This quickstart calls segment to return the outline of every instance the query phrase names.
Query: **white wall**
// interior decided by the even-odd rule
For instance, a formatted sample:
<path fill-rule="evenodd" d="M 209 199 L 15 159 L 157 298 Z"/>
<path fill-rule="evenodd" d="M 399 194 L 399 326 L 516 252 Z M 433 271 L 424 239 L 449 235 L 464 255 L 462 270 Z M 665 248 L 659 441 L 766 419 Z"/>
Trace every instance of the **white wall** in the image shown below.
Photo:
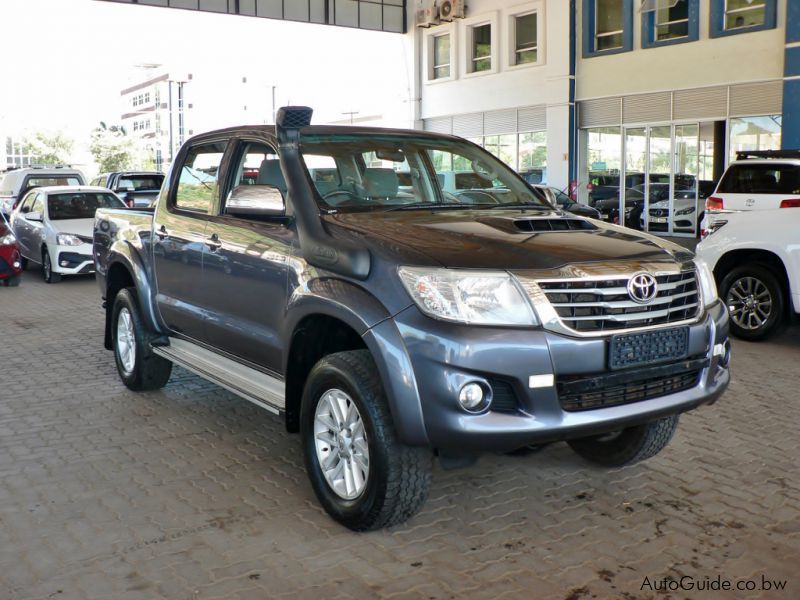
<path fill-rule="evenodd" d="M 414 2 L 409 2 L 410 47 L 414 50 L 417 81 L 411 80 L 411 89 L 418 93 L 411 97 L 418 99 L 414 120 L 535 105 L 546 105 L 548 130 L 548 183 L 564 188 L 568 181 L 568 168 L 569 36 L 569 2 L 562 0 L 469 0 L 467 18 L 425 29 L 414 27 Z M 511 15 L 536 8 L 543 20 L 539 25 L 539 61 L 534 65 L 512 66 L 510 58 L 513 41 L 510 23 Z M 468 73 L 468 27 L 486 21 L 492 22 L 493 69 L 488 72 Z M 427 36 L 449 31 L 451 38 L 451 77 L 445 80 L 430 80 Z"/>
<path fill-rule="evenodd" d="M 710 9 L 711 0 L 700 0 L 699 41 L 645 49 L 641 45 L 641 14 L 634 8 L 634 38 L 633 51 L 605 56 L 582 58 L 582 2 L 578 0 L 578 50 L 576 100 L 610 96 L 701 87 L 722 84 L 763 80 L 783 77 L 786 0 L 778 0 L 776 29 L 715 38 L 709 38 Z"/>

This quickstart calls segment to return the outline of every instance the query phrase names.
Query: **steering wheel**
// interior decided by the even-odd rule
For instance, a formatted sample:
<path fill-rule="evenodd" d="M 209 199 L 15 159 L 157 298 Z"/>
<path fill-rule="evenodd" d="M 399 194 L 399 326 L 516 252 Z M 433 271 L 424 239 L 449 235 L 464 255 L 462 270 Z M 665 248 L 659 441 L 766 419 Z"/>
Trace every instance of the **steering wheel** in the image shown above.
<path fill-rule="evenodd" d="M 345 202 L 349 199 L 359 201 L 360 199 L 356 194 L 350 191 L 346 190 L 334 190 L 327 193 L 322 196 L 323 200 L 331 205 L 336 206 L 341 203 Z M 339 202 L 332 202 L 329 200 L 337 196 L 345 196 L 349 197 Z"/>
<path fill-rule="evenodd" d="M 496 204 L 500 204 L 500 201 L 493 195 L 487 192 L 479 190 L 465 190 L 454 193 L 459 202 L 466 205 L 471 204 L 487 203 Z M 468 200 L 465 202 L 462 200 L 464 199 Z"/>

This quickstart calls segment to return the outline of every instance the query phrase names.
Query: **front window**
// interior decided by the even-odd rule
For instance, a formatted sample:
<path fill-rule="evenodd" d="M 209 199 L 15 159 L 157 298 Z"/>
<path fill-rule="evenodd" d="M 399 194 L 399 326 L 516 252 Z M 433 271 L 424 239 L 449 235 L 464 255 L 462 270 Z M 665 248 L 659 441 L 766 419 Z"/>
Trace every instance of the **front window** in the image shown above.
<path fill-rule="evenodd" d="M 50 194 L 47 199 L 48 216 L 50 220 L 87 219 L 94 218 L 97 208 L 125 208 L 124 204 L 114 195 L 101 192 L 78 192 L 76 193 L 64 193 Z"/>
<path fill-rule="evenodd" d="M 218 191 L 218 172 L 226 146 L 222 143 L 213 143 L 198 147 L 190 150 L 182 167 L 175 198 L 175 206 L 181 209 L 203 213 L 209 213 L 212 207 Z"/>
<path fill-rule="evenodd" d="M 595 23 L 596 28 L 595 33 L 595 50 L 600 51 L 623 48 L 624 42 L 623 7 L 623 0 L 596 0 Z"/>
<path fill-rule="evenodd" d="M 689 34 L 689 4 L 688 0 L 680 0 L 676 3 L 672 0 L 659 0 L 655 12 L 655 41 L 661 41 L 687 37 Z"/>
<path fill-rule="evenodd" d="M 725 0 L 724 28 L 728 30 L 764 25 L 766 16 L 766 3 L 762 0 Z"/>
<path fill-rule="evenodd" d="M 472 72 L 476 72 L 487 71 L 491 69 L 491 24 L 476 26 L 472 28 Z"/>
<path fill-rule="evenodd" d="M 451 72 L 450 45 L 450 34 L 438 35 L 433 38 L 433 79 L 440 79 L 450 77 Z"/>
<path fill-rule="evenodd" d="M 514 21 L 515 35 L 515 55 L 514 64 L 518 65 L 522 64 L 535 63 L 537 60 L 538 51 L 537 32 L 537 12 L 527 14 L 515 17 Z"/>
<path fill-rule="evenodd" d="M 323 208 L 338 211 L 359 211 L 401 209 L 457 208 L 467 206 L 473 208 L 498 208 L 522 205 L 548 207 L 508 166 L 485 151 L 470 144 L 446 140 L 382 136 L 337 135 L 333 136 L 308 136 L 301 141 L 301 151 L 311 180 L 314 184 Z"/>

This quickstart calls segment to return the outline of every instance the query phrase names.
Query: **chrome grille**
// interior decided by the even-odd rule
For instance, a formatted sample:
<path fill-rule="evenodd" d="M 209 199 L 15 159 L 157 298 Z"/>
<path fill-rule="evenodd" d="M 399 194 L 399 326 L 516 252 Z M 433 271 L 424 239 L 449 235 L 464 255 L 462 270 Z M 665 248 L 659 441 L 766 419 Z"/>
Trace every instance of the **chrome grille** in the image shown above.
<path fill-rule="evenodd" d="M 686 321 L 696 316 L 701 304 L 695 271 L 684 272 L 656 276 L 658 287 L 657 295 L 650 303 L 642 304 L 632 301 L 627 288 L 629 278 L 541 280 L 537 283 L 564 326 L 578 332 L 618 331 Z"/>

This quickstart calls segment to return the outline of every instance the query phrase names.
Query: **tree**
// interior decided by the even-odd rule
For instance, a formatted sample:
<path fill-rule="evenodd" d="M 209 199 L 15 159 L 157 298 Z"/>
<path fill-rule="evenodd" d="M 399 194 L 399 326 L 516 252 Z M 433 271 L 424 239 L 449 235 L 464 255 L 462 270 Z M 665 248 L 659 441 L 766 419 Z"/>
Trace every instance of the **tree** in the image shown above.
<path fill-rule="evenodd" d="M 32 138 L 25 138 L 23 142 L 25 152 L 31 155 L 31 163 L 36 164 L 55 165 L 69 163 L 75 141 L 60 132 L 50 134 L 42 132 L 36 132 Z"/>
<path fill-rule="evenodd" d="M 113 125 L 109 127 L 102 121 L 99 126 L 92 131 L 89 149 L 98 165 L 101 173 L 131 169 L 136 161 L 136 149 L 133 140 L 127 136 L 125 129 L 121 126 Z"/>

